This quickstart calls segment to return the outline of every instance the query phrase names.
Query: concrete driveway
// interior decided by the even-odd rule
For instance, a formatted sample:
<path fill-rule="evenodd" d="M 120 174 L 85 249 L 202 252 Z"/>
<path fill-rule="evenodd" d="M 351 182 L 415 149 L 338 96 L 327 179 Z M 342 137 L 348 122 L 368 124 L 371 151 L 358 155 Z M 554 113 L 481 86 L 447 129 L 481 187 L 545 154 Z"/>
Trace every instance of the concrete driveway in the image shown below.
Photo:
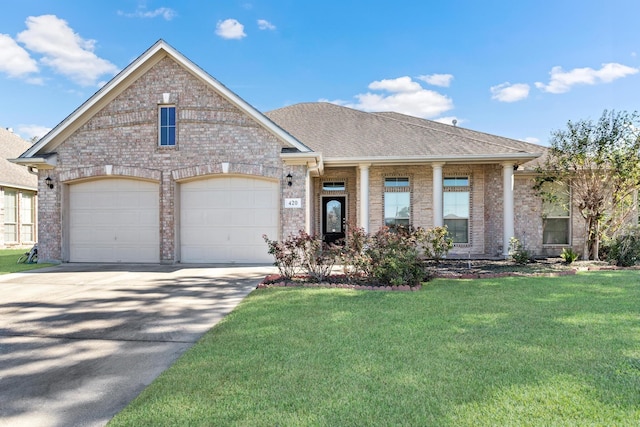
<path fill-rule="evenodd" d="M 251 292 L 265 275 L 274 272 L 273 267 L 227 267 L 195 266 L 63 264 L 59 266 L 23 273 L 0 276 L 0 426 L 103 426 L 186 350 Z"/>

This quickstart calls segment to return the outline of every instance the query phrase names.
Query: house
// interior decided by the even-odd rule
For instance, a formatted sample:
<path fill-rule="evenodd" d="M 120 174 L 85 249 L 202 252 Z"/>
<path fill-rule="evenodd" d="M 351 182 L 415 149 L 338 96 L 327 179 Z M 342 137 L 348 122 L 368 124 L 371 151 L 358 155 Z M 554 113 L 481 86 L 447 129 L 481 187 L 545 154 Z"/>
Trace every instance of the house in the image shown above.
<path fill-rule="evenodd" d="M 66 262 L 206 263 L 272 263 L 262 236 L 277 240 L 302 230 L 323 235 L 328 242 L 343 237 L 347 226 L 357 226 L 373 232 L 382 225 L 447 226 L 456 243 L 453 252 L 465 256 L 504 256 L 511 236 L 526 236 L 528 246 L 537 253 L 551 252 L 572 242 L 544 244 L 542 203 L 532 191 L 531 163 L 546 150 L 540 146 L 395 113 L 367 113 L 327 103 L 298 104 L 262 114 L 161 39 L 13 162 L 39 170 L 39 259 Z"/>
<path fill-rule="evenodd" d="M 30 147 L 31 143 L 22 139 L 10 129 L 0 128 L 0 225 L 3 231 L 0 235 L 0 247 L 4 248 L 19 247 L 26 247 L 34 245 L 37 240 L 36 214 L 37 204 L 36 200 L 38 179 L 35 173 L 31 173 L 27 168 L 11 163 L 8 159 L 15 158 Z"/>

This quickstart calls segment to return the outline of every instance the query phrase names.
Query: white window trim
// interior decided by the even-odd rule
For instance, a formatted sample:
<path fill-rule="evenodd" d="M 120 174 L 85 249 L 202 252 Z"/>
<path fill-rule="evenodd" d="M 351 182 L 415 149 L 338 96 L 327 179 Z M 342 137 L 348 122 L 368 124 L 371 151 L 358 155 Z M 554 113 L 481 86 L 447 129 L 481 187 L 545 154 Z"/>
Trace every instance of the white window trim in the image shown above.
<path fill-rule="evenodd" d="M 473 243 L 472 240 L 472 215 L 473 210 L 472 197 L 472 178 L 471 174 L 453 174 L 443 174 L 443 201 L 442 206 L 443 226 L 446 220 L 444 216 L 444 193 L 449 192 L 464 192 L 468 193 L 469 201 L 469 211 L 467 219 L 467 242 L 453 242 L 454 247 L 471 247 Z M 468 186 L 449 186 L 445 185 L 446 179 L 454 179 L 456 178 L 466 178 L 468 182 Z"/>
<path fill-rule="evenodd" d="M 158 133 L 158 137 L 157 144 L 159 148 L 167 149 L 176 148 L 178 145 L 178 130 L 177 109 L 175 104 L 159 104 L 157 112 L 158 121 L 157 119 Z M 173 108 L 175 111 L 175 115 L 174 132 L 175 130 L 174 144 L 162 145 L 162 108 Z"/>
<path fill-rule="evenodd" d="M 386 193 L 409 193 L 409 222 L 408 226 L 411 227 L 413 224 L 413 204 L 414 206 L 413 197 L 413 192 L 412 188 L 413 178 L 412 176 L 404 175 L 397 175 L 393 175 L 383 176 L 383 189 L 382 196 L 383 194 L 382 207 L 382 222 L 383 226 L 387 226 L 386 223 L 385 206 L 386 198 Z M 387 179 L 407 179 L 407 185 L 399 186 L 386 186 Z"/>

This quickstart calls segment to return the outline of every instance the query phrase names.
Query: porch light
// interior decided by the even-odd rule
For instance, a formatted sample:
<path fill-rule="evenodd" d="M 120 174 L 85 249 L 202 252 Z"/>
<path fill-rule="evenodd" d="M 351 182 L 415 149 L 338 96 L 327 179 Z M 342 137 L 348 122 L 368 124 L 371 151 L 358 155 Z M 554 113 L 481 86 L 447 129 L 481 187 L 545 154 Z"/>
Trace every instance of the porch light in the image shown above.
<path fill-rule="evenodd" d="M 46 185 L 51 189 L 55 188 L 51 178 L 48 175 L 47 178 L 44 180 Z"/>
<path fill-rule="evenodd" d="M 290 172 L 286 177 L 287 183 L 288 186 L 292 186 L 292 178 L 293 178 Z"/>

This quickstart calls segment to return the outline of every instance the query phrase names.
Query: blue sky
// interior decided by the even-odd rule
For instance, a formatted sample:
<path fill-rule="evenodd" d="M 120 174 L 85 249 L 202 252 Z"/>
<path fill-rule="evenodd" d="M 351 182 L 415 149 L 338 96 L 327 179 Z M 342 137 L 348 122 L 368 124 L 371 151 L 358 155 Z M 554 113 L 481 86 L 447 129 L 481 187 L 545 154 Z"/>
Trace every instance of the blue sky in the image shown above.
<path fill-rule="evenodd" d="M 636 0 L 407 1 L 347 0 L 210 0 L 120 0 L 100 1 L 54 0 L 0 0 L 0 127 L 11 128 L 25 139 L 42 135 L 72 112 L 113 76 L 162 38 L 260 111 L 266 111 L 301 102 L 327 101 L 367 111 L 395 111 L 449 123 L 456 118 L 458 126 L 546 145 L 553 130 L 564 128 L 568 120 L 598 119 L 605 109 L 636 111 L 640 97 L 640 3 Z"/>

